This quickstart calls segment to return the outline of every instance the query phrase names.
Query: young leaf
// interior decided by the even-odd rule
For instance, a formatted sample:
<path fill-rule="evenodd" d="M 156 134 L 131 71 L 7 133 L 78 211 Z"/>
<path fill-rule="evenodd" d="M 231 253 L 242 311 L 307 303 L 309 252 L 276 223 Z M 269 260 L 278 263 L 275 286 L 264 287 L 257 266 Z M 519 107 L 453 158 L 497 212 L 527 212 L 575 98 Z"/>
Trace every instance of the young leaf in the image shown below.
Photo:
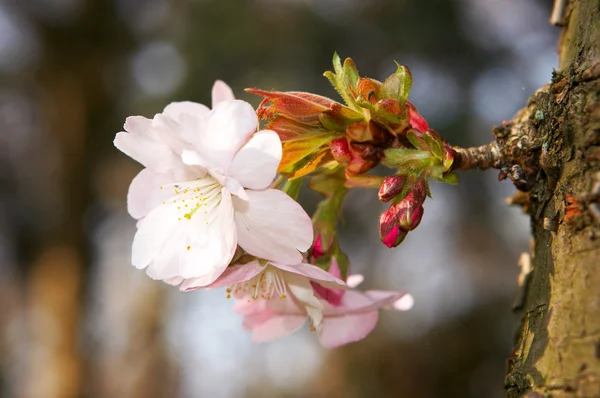
<path fill-rule="evenodd" d="M 412 84 L 412 77 L 409 69 L 405 66 L 397 64 L 398 68 L 394 74 L 393 74 L 385 80 L 380 91 L 380 99 L 391 98 L 398 100 L 402 103 L 406 103 Z"/>

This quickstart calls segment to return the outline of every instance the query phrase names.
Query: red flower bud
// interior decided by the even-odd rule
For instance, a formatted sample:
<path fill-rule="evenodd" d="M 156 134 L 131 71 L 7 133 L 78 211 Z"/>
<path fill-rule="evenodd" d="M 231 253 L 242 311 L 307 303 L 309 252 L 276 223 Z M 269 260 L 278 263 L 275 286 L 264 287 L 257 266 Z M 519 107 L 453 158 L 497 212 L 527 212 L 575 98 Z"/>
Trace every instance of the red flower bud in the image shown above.
<path fill-rule="evenodd" d="M 397 246 L 405 239 L 407 232 L 399 227 L 397 217 L 397 208 L 393 205 L 388 208 L 389 209 L 380 215 L 380 239 L 387 247 L 392 248 Z"/>
<path fill-rule="evenodd" d="M 400 194 L 404 187 L 407 177 L 404 175 L 399 175 L 395 174 L 397 175 L 392 175 L 385 178 L 380 188 L 378 195 L 380 201 L 385 202 L 389 201 L 393 198 Z"/>
<path fill-rule="evenodd" d="M 384 235 L 381 235 L 381 239 L 384 244 L 389 248 L 393 248 L 398 246 L 405 238 L 407 234 L 407 231 L 403 230 L 396 224 L 393 228 Z"/>
<path fill-rule="evenodd" d="M 331 153 L 333 157 L 338 163 L 345 164 L 349 163 L 352 159 L 352 155 L 349 148 L 348 142 L 346 138 L 339 138 L 331 141 Z"/>
<path fill-rule="evenodd" d="M 415 195 L 411 192 L 401 201 L 396 206 L 397 221 L 400 227 L 408 231 L 415 229 L 420 223 L 424 211 L 421 201 L 415 200 Z"/>
<path fill-rule="evenodd" d="M 324 250 L 322 242 L 322 238 L 321 234 L 319 234 L 316 239 L 313 246 L 312 250 L 312 254 L 315 260 L 324 255 L 327 250 Z"/>
<path fill-rule="evenodd" d="M 419 205 L 423 204 L 427 196 L 427 188 L 426 181 L 422 179 L 418 179 L 410 188 L 410 193 L 411 191 L 414 196 L 413 201 Z"/>
<path fill-rule="evenodd" d="M 411 102 L 407 102 L 409 113 L 410 124 L 412 128 L 421 132 L 425 131 L 429 128 L 427 122 L 417 111 L 415 107 Z"/>
<path fill-rule="evenodd" d="M 351 142 L 349 146 L 352 158 L 347 168 L 349 172 L 356 174 L 364 173 L 377 165 L 381 159 L 382 153 L 381 149 L 368 143 Z"/>

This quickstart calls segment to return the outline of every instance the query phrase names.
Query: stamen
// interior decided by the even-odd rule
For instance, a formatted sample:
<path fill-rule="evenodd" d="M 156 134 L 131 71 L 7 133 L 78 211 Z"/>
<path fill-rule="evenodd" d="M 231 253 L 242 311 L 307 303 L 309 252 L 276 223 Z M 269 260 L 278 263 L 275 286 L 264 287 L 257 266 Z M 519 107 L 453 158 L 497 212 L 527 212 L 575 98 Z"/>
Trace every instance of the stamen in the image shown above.
<path fill-rule="evenodd" d="M 287 298 L 287 285 L 285 281 L 284 274 L 276 268 L 272 267 L 267 267 L 264 271 L 247 281 L 238 283 L 230 286 L 226 289 L 227 296 L 243 294 L 248 296 L 255 300 L 261 298 L 267 300 L 269 300 L 275 296 L 277 296 L 282 299 Z"/>

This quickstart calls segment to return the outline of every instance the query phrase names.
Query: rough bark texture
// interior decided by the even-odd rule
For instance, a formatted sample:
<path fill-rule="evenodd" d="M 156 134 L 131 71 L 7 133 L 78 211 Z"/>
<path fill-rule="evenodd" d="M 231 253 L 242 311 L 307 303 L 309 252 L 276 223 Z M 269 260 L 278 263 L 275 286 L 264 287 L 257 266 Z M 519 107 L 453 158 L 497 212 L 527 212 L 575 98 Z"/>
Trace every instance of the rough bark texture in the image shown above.
<path fill-rule="evenodd" d="M 508 374 L 505 381 L 509 397 L 600 397 L 600 216 L 599 191 L 600 187 L 600 0 L 574 0 L 568 3 L 564 21 L 565 25 L 559 45 L 560 66 L 551 83 L 533 96 L 528 107 L 522 111 L 513 125 L 527 120 L 533 127 L 536 144 L 531 148 L 539 167 L 527 199 L 515 201 L 525 205 L 530 213 L 533 237 L 532 270 L 528 277 L 523 278 L 524 300 L 518 307 L 521 320 L 513 354 L 508 361 Z"/>

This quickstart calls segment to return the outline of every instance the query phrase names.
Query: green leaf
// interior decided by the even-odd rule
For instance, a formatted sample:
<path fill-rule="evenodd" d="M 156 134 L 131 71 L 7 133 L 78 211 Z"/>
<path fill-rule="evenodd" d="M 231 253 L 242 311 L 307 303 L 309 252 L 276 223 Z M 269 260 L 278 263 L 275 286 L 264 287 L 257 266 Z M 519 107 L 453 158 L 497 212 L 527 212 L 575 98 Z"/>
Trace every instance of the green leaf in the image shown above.
<path fill-rule="evenodd" d="M 359 74 L 354 62 L 351 58 L 346 58 L 343 65 L 344 75 L 347 82 L 352 89 L 356 88 L 358 79 L 359 79 Z"/>
<path fill-rule="evenodd" d="M 413 130 L 409 130 L 406 135 L 407 138 L 412 145 L 417 149 L 428 151 L 430 150 L 430 149 L 425 140 L 422 134 L 418 134 Z"/>
<path fill-rule="evenodd" d="M 384 151 L 384 158 L 381 162 L 391 167 L 399 167 L 409 162 L 425 162 L 431 159 L 431 153 L 428 151 L 408 149 L 388 149 Z"/>
<path fill-rule="evenodd" d="M 444 173 L 442 165 L 438 165 L 431 168 L 429 176 L 434 179 L 443 182 L 455 185 L 459 182 L 458 174 L 454 172 L 448 172 Z"/>
<path fill-rule="evenodd" d="M 459 180 L 458 174 L 454 172 L 450 172 L 443 175 L 441 181 L 454 185 L 458 184 Z"/>
<path fill-rule="evenodd" d="M 333 62 L 334 72 L 328 71 L 323 74 L 330 82 L 348 106 L 353 109 L 360 112 L 360 108 L 357 104 L 351 92 L 350 87 L 354 88 L 356 84 L 355 73 L 357 77 L 358 73 L 355 67 L 353 72 L 352 68 L 353 62 L 346 67 L 351 75 L 347 76 L 338 54 L 334 52 Z"/>
<path fill-rule="evenodd" d="M 425 141 L 429 147 L 431 152 L 434 156 L 440 160 L 442 160 L 442 154 L 443 146 L 442 142 L 426 132 L 423 137 Z"/>
<path fill-rule="evenodd" d="M 348 107 L 342 106 L 339 104 L 333 104 L 330 109 L 322 112 L 319 116 L 319 120 L 324 127 L 328 129 L 340 132 L 344 132 L 353 122 L 365 120 L 363 114 L 359 113 Z"/>
<path fill-rule="evenodd" d="M 380 99 L 391 98 L 395 99 L 404 104 L 408 98 L 412 83 L 412 77 L 409 69 L 405 66 L 401 65 L 396 62 L 398 68 L 394 74 L 393 74 L 385 80 L 379 93 Z"/>

